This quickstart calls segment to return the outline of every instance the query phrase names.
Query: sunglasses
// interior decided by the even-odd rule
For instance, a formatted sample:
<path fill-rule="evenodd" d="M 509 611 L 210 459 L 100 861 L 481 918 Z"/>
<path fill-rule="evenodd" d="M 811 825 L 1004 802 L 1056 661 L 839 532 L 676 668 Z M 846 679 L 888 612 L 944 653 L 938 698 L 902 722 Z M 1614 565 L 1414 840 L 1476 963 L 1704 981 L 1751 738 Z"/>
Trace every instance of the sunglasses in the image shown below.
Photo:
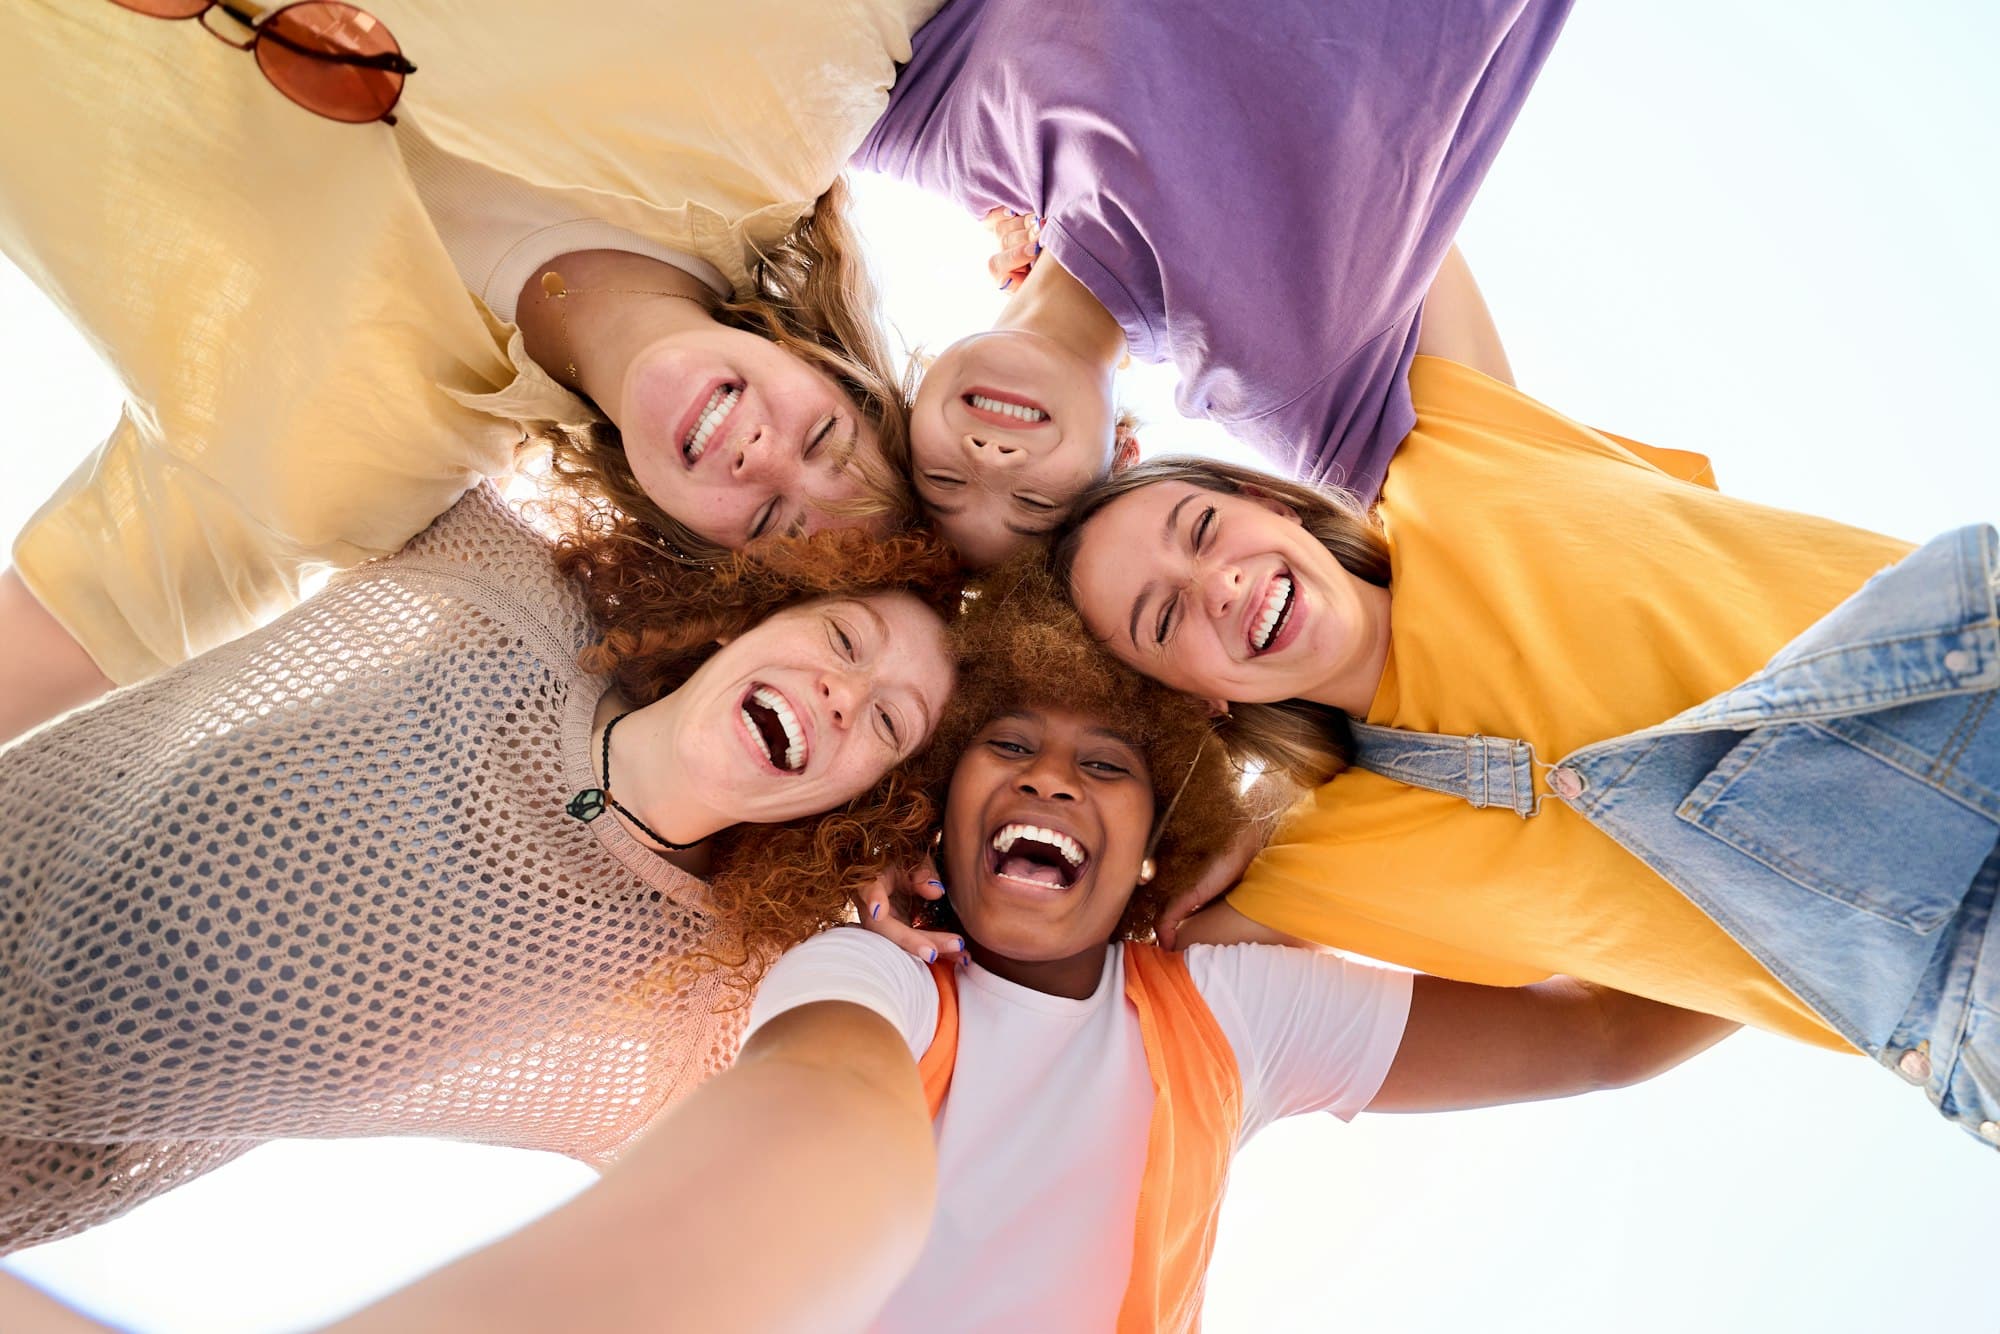
<path fill-rule="evenodd" d="M 253 53 L 261 71 L 275 88 L 296 104 L 323 117 L 347 123 L 396 122 L 391 112 L 401 94 L 406 76 L 416 71 L 380 19 L 342 0 L 303 0 L 269 11 L 241 0 L 112 0 L 128 10 L 166 20 L 197 18 L 203 29 L 226 44 Z M 207 14 L 218 9 L 246 30 L 247 37 L 233 37 L 209 25 Z"/>

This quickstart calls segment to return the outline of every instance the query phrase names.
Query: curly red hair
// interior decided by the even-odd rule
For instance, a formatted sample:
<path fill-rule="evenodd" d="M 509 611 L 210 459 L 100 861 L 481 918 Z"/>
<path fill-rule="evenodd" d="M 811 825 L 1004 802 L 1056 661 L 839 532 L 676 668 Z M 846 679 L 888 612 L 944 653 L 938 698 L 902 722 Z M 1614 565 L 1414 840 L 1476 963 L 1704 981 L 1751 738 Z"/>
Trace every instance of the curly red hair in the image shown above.
<path fill-rule="evenodd" d="M 586 669 L 605 673 L 634 704 L 651 703 L 681 686 L 717 648 L 717 640 L 743 634 L 784 608 L 815 598 L 910 592 L 949 620 L 957 609 L 963 577 L 949 549 L 937 538 L 915 531 L 880 540 L 852 528 L 762 543 L 749 552 L 724 555 L 702 569 L 663 562 L 644 541 L 620 540 L 622 516 L 604 506 L 587 506 L 579 518 L 586 526 L 557 542 L 556 567 L 580 583 L 602 635 L 580 658 Z M 845 916 L 850 899 L 893 859 L 909 861 L 928 831 L 931 807 L 910 776 L 898 769 L 838 810 L 774 825 L 739 825 L 717 834 L 710 842 L 713 858 L 709 887 L 716 927 L 701 954 L 748 983 L 775 954 Z"/>

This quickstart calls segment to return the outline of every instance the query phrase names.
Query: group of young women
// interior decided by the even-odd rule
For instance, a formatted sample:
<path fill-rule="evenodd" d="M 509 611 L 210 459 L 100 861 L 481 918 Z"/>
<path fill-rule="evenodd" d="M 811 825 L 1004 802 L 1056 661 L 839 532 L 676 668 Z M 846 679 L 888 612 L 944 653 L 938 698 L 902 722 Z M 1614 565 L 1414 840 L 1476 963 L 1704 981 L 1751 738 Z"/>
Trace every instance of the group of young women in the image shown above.
<path fill-rule="evenodd" d="M 33 0 L 0 19 L 0 243 L 117 366 L 131 401 L 114 435 L 24 532 L 0 589 L 0 737 L 27 734 L 0 753 L 0 1236 L 9 1248 L 86 1228 L 273 1136 L 418 1132 L 558 1149 L 608 1166 L 605 1180 L 554 1216 L 355 1317 L 353 1328 L 645 1327 L 667 1308 L 688 1327 L 898 1327 L 950 1318 L 992 1328 L 1192 1328 L 1232 1150 L 1279 1116 L 1477 1106 L 1633 1082 L 1748 1024 L 1881 1060 L 1971 1133 L 2000 1144 L 1999 1003 L 1984 928 L 2000 872 L 2000 550 L 1987 528 L 1909 544 L 1718 494 L 1699 460 L 1592 431 L 1519 393 L 1451 236 L 1563 23 L 1563 2 L 1268 7 L 1258 15 L 1117 0 L 1062 14 L 1015 0 L 641 8 L 580 22 L 545 6 L 297 5 L 277 12 L 156 0 Z M 998 217 L 1006 312 L 901 384 L 838 181 L 849 157 Z M 1124 356 L 1176 363 L 1183 408 L 1238 432 L 1285 475 L 1186 459 L 1139 462 L 1111 395 Z M 318 117 L 274 45 L 331 88 L 402 81 L 373 124 Z M 1306 794 L 1261 852 L 1240 781 L 1250 765 Z M 538 530 L 483 481 L 546 454 Z M 1174 928 L 1163 912 L 1242 872 L 1233 894 Z M 260 628 L 323 563 L 357 566 Z M 1297 947 L 1311 941 L 1421 970 L 1411 977 Z M 1274 229 L 1253 248 L 1227 239 L 1244 215 Z M 740 1281 L 751 1249 L 787 1259 Z"/>

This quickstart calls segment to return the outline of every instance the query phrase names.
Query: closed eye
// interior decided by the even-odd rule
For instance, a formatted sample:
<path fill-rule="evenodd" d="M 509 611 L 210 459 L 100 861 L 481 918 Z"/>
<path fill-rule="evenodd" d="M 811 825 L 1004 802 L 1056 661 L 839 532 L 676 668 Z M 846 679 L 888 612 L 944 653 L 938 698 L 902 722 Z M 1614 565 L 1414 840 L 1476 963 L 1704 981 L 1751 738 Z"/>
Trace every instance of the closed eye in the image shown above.
<path fill-rule="evenodd" d="M 1042 512 L 1050 512 L 1059 508 L 1058 504 L 1037 496 L 1023 493 L 1015 493 L 1013 499 L 1027 507 Z"/>
<path fill-rule="evenodd" d="M 755 541 L 767 535 L 775 522 L 778 511 L 778 498 L 774 496 L 759 510 L 748 535 L 750 540 Z"/>
<path fill-rule="evenodd" d="M 878 709 L 878 715 L 885 730 L 892 749 L 900 751 L 901 747 L 901 734 L 891 713 L 886 708 Z"/>
<path fill-rule="evenodd" d="M 1215 524 L 1216 509 L 1210 505 L 1201 512 L 1192 528 L 1190 536 L 1190 546 L 1193 551 L 1201 552 L 1212 535 Z"/>
<path fill-rule="evenodd" d="M 926 480 L 939 487 L 952 488 L 962 487 L 967 484 L 964 478 L 951 474 L 935 471 L 925 471 L 922 475 Z"/>
<path fill-rule="evenodd" d="M 833 431 L 839 420 L 837 416 L 830 416 L 824 419 L 809 439 L 803 456 L 809 460 L 816 456 Z"/>
<path fill-rule="evenodd" d="M 1164 645 L 1172 631 L 1181 598 L 1176 594 L 1165 602 L 1156 621 L 1156 632 L 1155 639 L 1156 645 Z"/>

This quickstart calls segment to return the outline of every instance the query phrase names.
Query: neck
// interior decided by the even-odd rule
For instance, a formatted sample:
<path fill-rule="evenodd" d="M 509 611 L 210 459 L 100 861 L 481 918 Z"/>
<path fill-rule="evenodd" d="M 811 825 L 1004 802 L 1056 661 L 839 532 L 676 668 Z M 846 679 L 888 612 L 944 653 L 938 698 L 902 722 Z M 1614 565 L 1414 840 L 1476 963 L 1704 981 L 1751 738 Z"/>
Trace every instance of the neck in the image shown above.
<path fill-rule="evenodd" d="M 627 713 L 611 736 L 608 791 L 652 830 L 675 843 L 694 843 L 731 826 L 736 821 L 709 808 L 684 780 L 679 766 L 660 762 L 660 757 L 676 755 L 675 743 L 680 721 L 671 695 L 637 710 L 615 689 L 606 692 L 596 709 L 590 750 L 594 761 L 601 757 L 603 729 L 612 721 Z M 681 850 L 664 849 L 615 807 L 608 812 L 637 841 L 692 874 L 705 875 L 710 855 L 705 845 Z"/>
<path fill-rule="evenodd" d="M 642 352 L 667 337 L 713 325 L 714 294 L 694 276 L 666 262 L 623 251 L 596 250 L 565 253 L 537 269 L 524 286 L 517 302 L 517 320 L 529 355 L 555 378 L 589 398 L 616 422 L 627 376 Z M 546 274 L 559 274 L 565 295 L 555 297 L 543 286 Z"/>
<path fill-rule="evenodd" d="M 1391 605 L 1390 590 L 1349 575 L 1355 602 L 1358 648 L 1341 660 L 1323 683 L 1302 697 L 1338 709 L 1352 717 L 1365 719 L 1386 671 L 1390 647 Z"/>
<path fill-rule="evenodd" d="M 1048 253 L 1038 258 L 1033 268 L 994 324 L 994 328 L 1024 330 L 1052 340 L 1111 376 L 1126 355 L 1126 341 L 1123 330 L 1102 304 Z"/>
<path fill-rule="evenodd" d="M 1063 959 L 1042 961 L 1021 961 L 992 952 L 975 940 L 969 945 L 973 958 L 988 971 L 1019 986 L 1046 994 L 1074 999 L 1086 999 L 1094 994 L 1102 975 L 1109 944 L 1100 944 Z"/>

